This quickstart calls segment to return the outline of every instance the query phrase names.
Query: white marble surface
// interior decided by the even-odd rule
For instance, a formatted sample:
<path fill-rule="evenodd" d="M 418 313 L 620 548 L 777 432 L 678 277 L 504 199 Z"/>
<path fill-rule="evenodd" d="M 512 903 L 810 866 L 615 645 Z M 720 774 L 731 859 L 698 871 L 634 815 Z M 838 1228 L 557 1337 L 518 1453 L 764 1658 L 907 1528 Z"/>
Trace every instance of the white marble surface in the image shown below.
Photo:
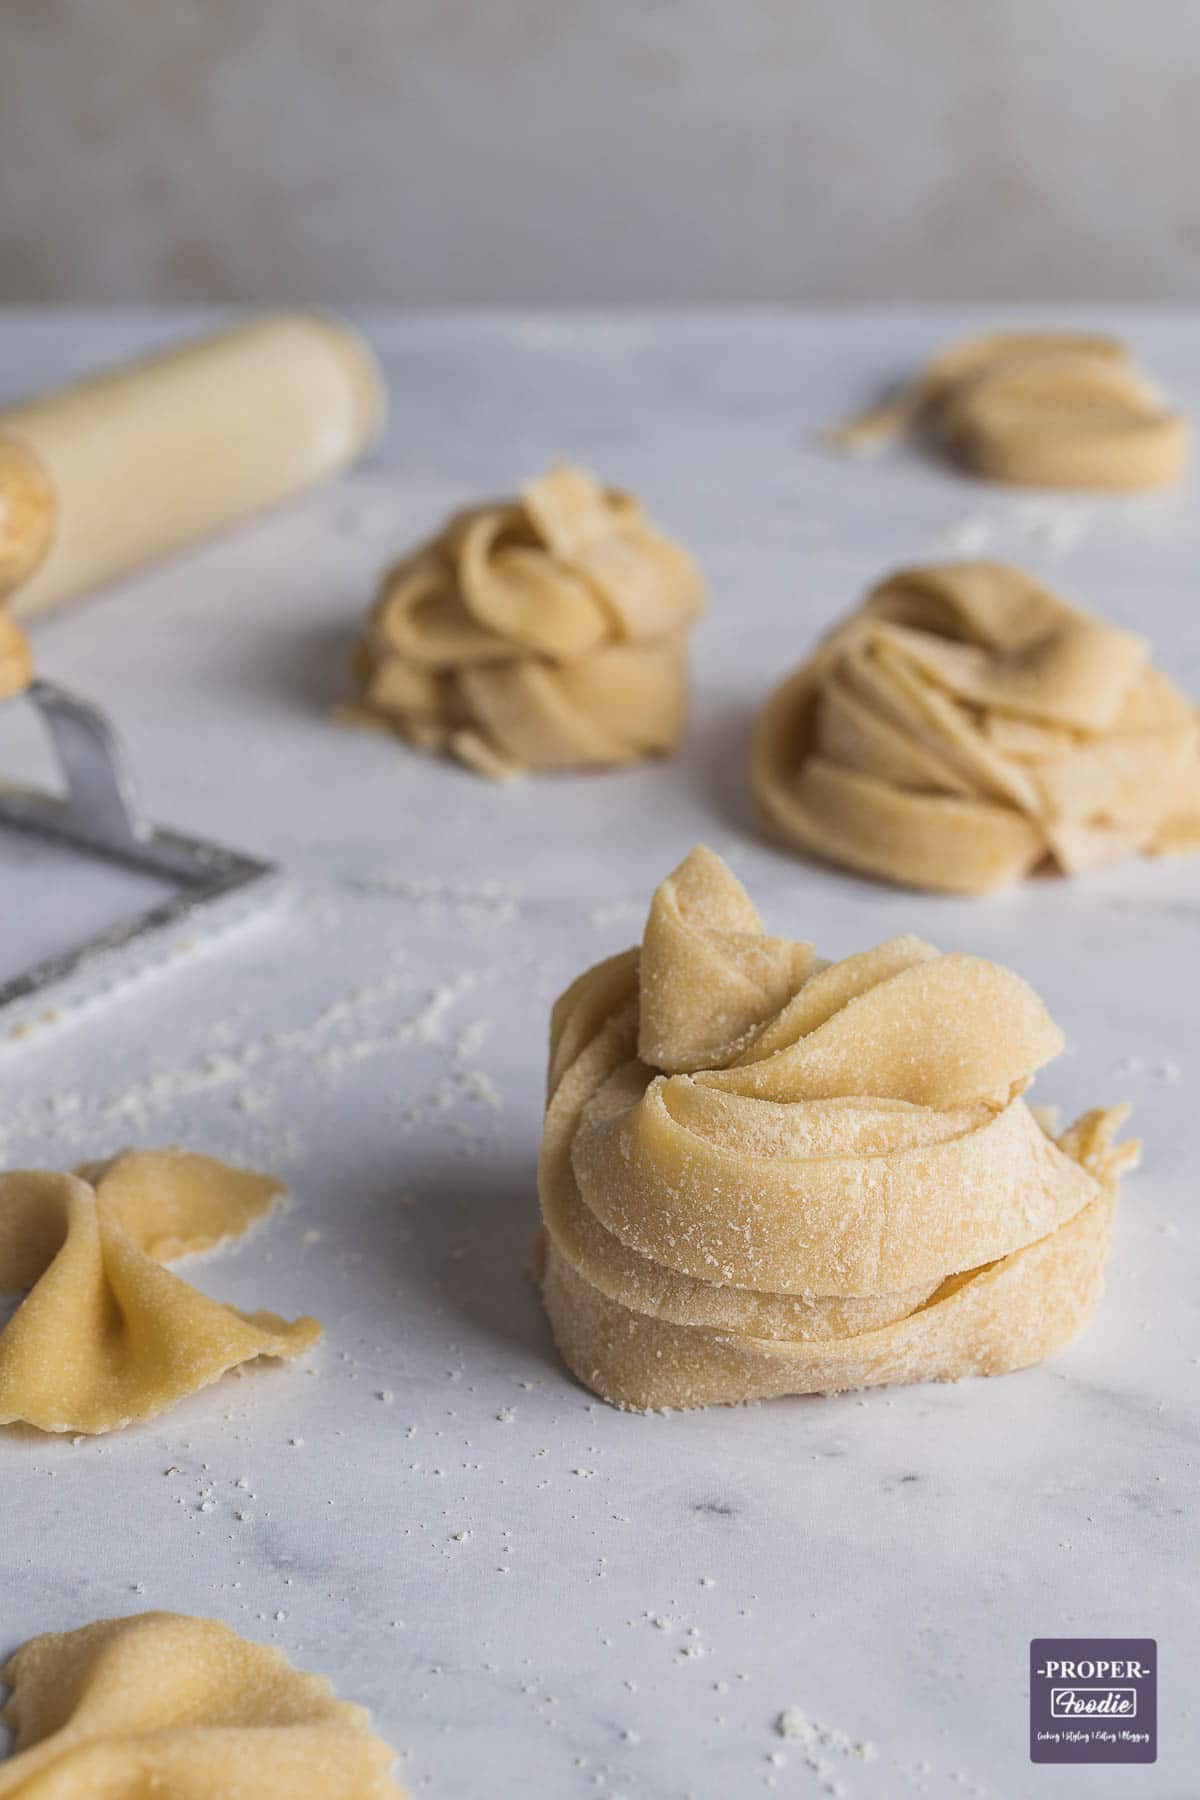
<path fill-rule="evenodd" d="M 329 1334 L 306 1368 L 265 1365 L 225 1381 L 146 1428 L 80 1444 L 11 1430 L 0 1435 L 0 1654 L 37 1631 L 155 1606 L 219 1614 L 370 1704 L 415 1791 L 448 1800 L 624 1795 L 630 1800 L 812 1795 L 1185 1800 L 1195 1793 L 1196 1224 L 1199 864 L 1130 865 L 1071 888 L 1047 882 L 976 904 L 890 891 L 790 860 L 756 842 L 748 823 L 743 758 L 748 718 L 769 684 L 878 573 L 901 559 L 978 549 L 1025 559 L 1099 610 L 1151 634 L 1166 668 L 1200 689 L 1197 498 L 1065 503 L 979 489 L 906 454 L 865 466 L 826 458 L 811 435 L 963 320 L 961 315 L 750 316 L 374 319 L 395 395 L 389 442 L 351 481 L 38 629 L 43 671 L 98 698 L 124 725 L 156 816 L 281 858 L 292 896 L 276 915 L 0 1056 L 0 1153 L 6 1163 L 64 1164 L 132 1142 L 180 1142 L 280 1169 L 294 1206 L 239 1250 L 190 1267 L 193 1279 L 230 1301 L 319 1314 Z M 1122 1206 L 1107 1298 L 1087 1337 L 1050 1366 L 1000 1380 L 670 1417 L 620 1416 L 566 1378 L 525 1280 L 547 1004 L 581 966 L 635 938 L 651 886 L 701 837 L 728 853 L 772 925 L 841 955 L 905 928 L 1012 962 L 1045 994 L 1072 1046 L 1035 1090 L 1069 1109 L 1128 1096 L 1148 1151 Z M 697 639 L 695 728 L 674 764 L 500 789 L 327 721 L 353 626 L 382 558 L 476 492 L 502 489 L 564 450 L 635 486 L 702 557 L 713 608 Z M 1031 1635 L 1156 1635 L 1160 1646 L 1161 1760 L 1147 1769 L 1032 1769 L 1027 1760 L 1026 1666 Z M 0 393 L 83 366 L 181 329 L 179 318 L 57 316 L 0 323 Z M 22 876 L 8 847 L 0 927 L 6 962 L 62 925 L 83 887 Z M 1200 411 L 1200 316 L 1117 315 L 1170 386 Z M 788 1705 L 876 1747 L 874 1761 L 828 1749 L 824 1776 L 772 1727 Z M 14 707 L 0 719 L 0 768 L 34 769 L 33 733 Z"/>

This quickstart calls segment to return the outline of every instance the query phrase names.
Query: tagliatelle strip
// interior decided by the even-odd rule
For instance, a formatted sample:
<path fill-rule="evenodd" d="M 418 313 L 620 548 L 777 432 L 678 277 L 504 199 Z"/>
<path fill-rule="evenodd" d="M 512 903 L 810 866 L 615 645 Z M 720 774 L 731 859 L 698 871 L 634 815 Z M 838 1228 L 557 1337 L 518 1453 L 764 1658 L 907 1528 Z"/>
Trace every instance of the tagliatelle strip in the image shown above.
<path fill-rule="evenodd" d="M 363 713 L 422 749 L 447 752 L 494 779 L 530 770 L 617 763 L 674 750 L 684 726 L 687 696 L 686 640 L 703 607 L 702 582 L 688 553 L 652 527 L 634 498 L 602 487 L 584 470 L 562 465 L 527 485 L 516 500 L 487 504 L 460 514 L 388 572 L 355 653 Z"/>
<path fill-rule="evenodd" d="M 103 1433 L 151 1417 L 240 1364 L 261 1356 L 292 1357 L 314 1344 L 322 1329 L 311 1317 L 288 1322 L 268 1311 L 246 1314 L 208 1298 L 162 1266 L 163 1262 L 205 1250 L 241 1234 L 268 1212 L 283 1190 L 273 1179 L 180 1151 L 130 1152 L 72 1174 L 30 1171 L 0 1174 L 0 1294 L 29 1290 L 0 1334 L 0 1423 L 24 1422 L 49 1432 Z"/>
<path fill-rule="evenodd" d="M 552 1012 L 549 1095 L 538 1174 L 543 1221 L 536 1262 L 550 1321 L 565 1361 L 588 1387 L 616 1405 L 647 1410 L 1011 1370 L 1043 1358 L 1070 1340 L 1090 1316 L 1101 1290 L 1119 1174 L 1136 1161 L 1137 1145 L 1114 1142 L 1126 1109 L 1095 1110 L 1054 1141 L 1021 1097 L 1036 1069 L 1061 1051 L 1063 1039 L 1036 994 L 1013 973 L 971 955 L 943 955 L 919 938 L 898 938 L 834 965 L 821 962 L 809 945 L 766 936 L 751 901 L 718 856 L 701 846 L 658 888 L 640 949 L 599 965 L 571 985 Z"/>
<path fill-rule="evenodd" d="M 873 453 L 906 432 L 925 436 L 964 469 L 994 481 L 1057 488 L 1140 490 L 1178 481 L 1190 455 L 1191 429 L 1185 416 L 1168 407 L 1121 340 L 1095 334 L 1049 333 L 996 333 L 962 340 L 942 351 L 896 397 L 850 420 L 827 435 L 831 445 L 856 453 Z"/>
<path fill-rule="evenodd" d="M 335 1698 L 327 1679 L 292 1668 L 280 1650 L 244 1640 L 220 1621 L 167 1613 L 146 1613 L 37 1637 L 17 1652 L 0 1672 L 0 1681 L 14 1690 L 0 1718 L 15 1734 L 14 1754 L 0 1766 L 0 1796 L 16 1800 L 96 1800 L 102 1796 L 169 1796 L 171 1800 L 214 1800 L 214 1796 L 286 1796 L 288 1800 L 404 1800 L 390 1775 L 393 1751 L 372 1733 L 365 1708 Z"/>
<path fill-rule="evenodd" d="M 983 560 L 901 570 L 886 578 L 770 697 L 756 722 L 750 775 L 757 810 L 767 830 L 787 845 L 900 884 L 978 894 L 1025 876 L 1042 864 L 1070 875 L 1138 853 L 1175 854 L 1200 850 L 1200 718 L 1194 704 L 1151 664 L 1145 641 L 1072 606 L 1018 568 Z"/>

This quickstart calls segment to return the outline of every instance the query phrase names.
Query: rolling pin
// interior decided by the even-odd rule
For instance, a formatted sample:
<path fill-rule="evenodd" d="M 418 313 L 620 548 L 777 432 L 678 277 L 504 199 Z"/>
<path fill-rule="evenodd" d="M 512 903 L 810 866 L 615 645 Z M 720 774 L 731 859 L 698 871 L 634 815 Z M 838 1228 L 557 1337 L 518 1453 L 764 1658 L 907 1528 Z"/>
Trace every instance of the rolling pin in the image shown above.
<path fill-rule="evenodd" d="M 352 461 L 376 435 L 386 410 L 382 378 L 370 350 L 348 327 L 318 316 L 280 313 L 250 321 L 0 410 L 0 607 L 0 694 L 16 691 L 22 639 L 11 619 L 40 615 L 217 533 L 336 473 Z"/>
<path fill-rule="evenodd" d="M 50 481 L 34 454 L 20 445 L 0 440 L 0 701 L 26 689 L 33 674 L 32 655 L 23 633 L 2 608 L 7 598 L 27 580 L 47 555 L 54 528 L 55 498 Z"/>

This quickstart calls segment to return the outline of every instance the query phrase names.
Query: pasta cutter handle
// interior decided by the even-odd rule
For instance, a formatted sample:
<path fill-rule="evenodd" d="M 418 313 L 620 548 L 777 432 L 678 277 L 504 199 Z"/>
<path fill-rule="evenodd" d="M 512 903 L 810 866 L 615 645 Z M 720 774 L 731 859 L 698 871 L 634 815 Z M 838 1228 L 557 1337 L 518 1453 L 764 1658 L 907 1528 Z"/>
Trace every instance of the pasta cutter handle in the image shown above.
<path fill-rule="evenodd" d="M 31 1029 L 76 1007 L 107 996 L 140 975 L 169 965 L 177 951 L 208 937 L 221 935 L 281 896 L 285 888 L 277 866 L 229 848 L 148 822 L 140 810 L 125 752 L 116 729 L 99 708 L 39 678 L 24 691 L 46 724 L 62 769 L 66 793 L 55 795 L 0 785 L 0 828 L 44 838 L 97 858 L 159 877 L 169 884 L 168 896 L 135 916 L 0 982 L 0 1043 L 22 1040 Z"/>
<path fill-rule="evenodd" d="M 30 795 L 30 801 L 45 800 L 47 822 L 54 824 L 56 835 L 68 835 L 73 842 L 121 860 L 141 860 L 153 832 L 141 816 L 134 783 L 121 741 L 109 718 L 94 705 L 47 681 L 37 679 L 27 688 L 27 696 L 36 706 L 50 734 L 67 787 L 61 801 Z"/>
<path fill-rule="evenodd" d="M 64 794 L 39 794 L 27 788 L 0 787 L 0 825 L 50 838 L 79 850 L 177 882 L 194 896 L 214 895 L 276 873 L 274 865 L 198 837 L 188 837 L 142 817 L 125 751 L 113 722 L 98 707 L 48 680 L 33 680 L 20 698 L 30 698 L 46 724 L 68 787 Z"/>
<path fill-rule="evenodd" d="M 177 883 L 197 897 L 214 896 L 275 873 L 273 865 L 219 845 L 150 823 L 142 814 L 125 750 L 115 726 L 98 707 L 50 682 L 36 678 L 21 696 L 32 702 L 48 729 L 65 780 L 65 793 L 56 795 L 0 785 L 0 825 L 51 838 L 84 852 L 123 864 Z"/>

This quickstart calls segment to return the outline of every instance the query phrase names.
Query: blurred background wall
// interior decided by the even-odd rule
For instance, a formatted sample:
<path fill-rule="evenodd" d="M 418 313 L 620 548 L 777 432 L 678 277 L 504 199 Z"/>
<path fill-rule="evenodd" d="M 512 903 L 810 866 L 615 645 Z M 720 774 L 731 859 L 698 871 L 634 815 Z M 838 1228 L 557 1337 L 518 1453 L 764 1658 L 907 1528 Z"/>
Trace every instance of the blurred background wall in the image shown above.
<path fill-rule="evenodd" d="M 323 302 L 1011 299 L 1200 299 L 1200 0 L 0 0 L 0 301 L 302 298 Z"/>

